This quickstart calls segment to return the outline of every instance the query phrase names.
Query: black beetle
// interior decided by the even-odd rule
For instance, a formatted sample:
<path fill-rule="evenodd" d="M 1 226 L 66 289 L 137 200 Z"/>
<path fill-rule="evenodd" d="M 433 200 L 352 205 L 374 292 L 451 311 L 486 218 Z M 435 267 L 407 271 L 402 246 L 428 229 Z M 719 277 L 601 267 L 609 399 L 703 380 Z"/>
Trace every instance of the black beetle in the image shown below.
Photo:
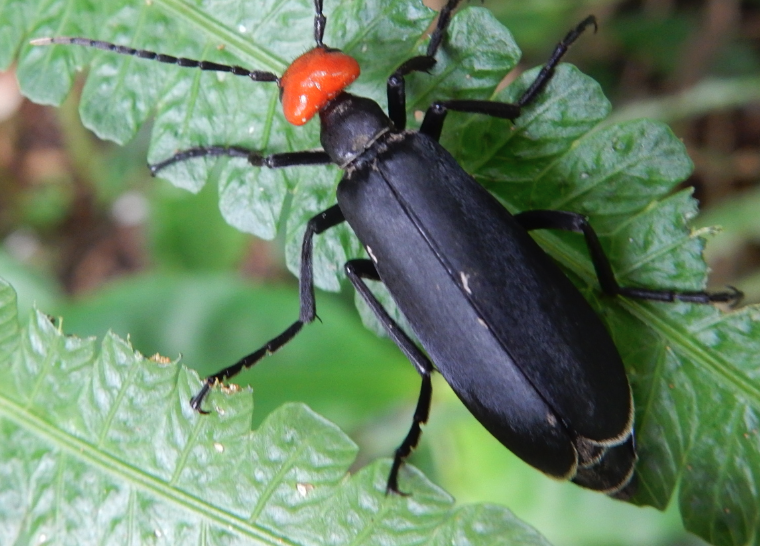
<path fill-rule="evenodd" d="M 631 393 L 621 358 L 605 327 L 576 288 L 527 233 L 537 228 L 578 232 L 584 235 L 603 293 L 634 298 L 702 303 L 735 301 L 742 295 L 737 291 L 710 293 L 620 287 L 588 219 L 574 212 L 538 210 L 512 215 L 468 174 L 438 142 L 447 111 L 474 113 L 512 120 L 541 93 L 567 49 L 595 19 L 590 15 L 566 35 L 531 85 L 515 104 L 481 100 L 450 100 L 435 103 L 427 110 L 419 132 L 405 131 L 405 76 L 431 69 L 458 0 L 449 0 L 441 11 L 426 52 L 401 64 L 388 80 L 388 115 L 373 101 L 343 91 L 360 72 L 356 60 L 322 43 L 325 25 L 322 0 L 315 0 L 315 48 L 298 58 L 282 76 L 240 67 L 182 58 L 81 38 L 42 38 L 33 44 L 77 44 L 204 70 L 222 71 L 279 84 L 286 118 L 297 126 L 320 114 L 322 150 L 263 155 L 241 147 L 215 146 L 186 149 L 151 167 L 153 174 L 176 162 L 203 156 L 243 157 L 254 166 L 273 168 L 334 163 L 345 171 L 337 192 L 338 204 L 314 216 L 307 224 L 301 250 L 300 317 L 287 330 L 238 362 L 207 378 L 190 405 L 199 412 L 210 389 L 283 346 L 316 317 L 312 271 L 312 237 L 347 220 L 371 258 L 351 260 L 344 266 L 348 278 L 422 377 L 422 385 L 411 429 L 396 452 L 386 489 L 398 493 L 398 475 L 401 464 L 416 446 L 430 411 L 432 371 L 438 370 L 477 419 L 511 451 L 545 473 L 618 498 L 628 498 L 634 491 L 635 450 Z M 371 293 L 364 279 L 383 281 L 428 355 L 424 354 Z"/>

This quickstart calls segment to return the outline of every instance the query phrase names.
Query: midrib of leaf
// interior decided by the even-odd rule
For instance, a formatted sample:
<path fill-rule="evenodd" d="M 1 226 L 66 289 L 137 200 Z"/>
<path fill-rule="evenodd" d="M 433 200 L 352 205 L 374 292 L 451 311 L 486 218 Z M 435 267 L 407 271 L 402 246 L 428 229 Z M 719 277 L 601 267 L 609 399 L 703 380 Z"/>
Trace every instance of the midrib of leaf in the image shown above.
<path fill-rule="evenodd" d="M 625 309 L 645 323 L 650 325 L 664 335 L 672 344 L 677 345 L 700 369 L 706 369 L 729 386 L 728 391 L 741 393 L 748 400 L 760 400 L 760 388 L 754 386 L 752 382 L 748 382 L 736 368 L 714 351 L 707 351 L 698 345 L 689 331 L 675 326 L 673 321 L 643 305 L 621 298 L 620 302 Z"/>
<path fill-rule="evenodd" d="M 102 472 L 116 477 L 121 481 L 143 489 L 163 500 L 176 504 L 184 510 L 193 512 L 221 527 L 228 527 L 245 536 L 275 546 L 289 545 L 298 546 L 285 537 L 276 535 L 252 523 L 243 521 L 218 508 L 203 502 L 191 495 L 170 487 L 163 481 L 147 474 L 117 458 L 96 449 L 89 443 L 68 434 L 47 422 L 4 396 L 0 396 L 0 415 L 12 422 L 19 427 L 33 433 L 65 451 L 72 457 L 96 468 Z"/>
<path fill-rule="evenodd" d="M 289 62 L 267 50 L 254 44 L 212 17 L 208 13 L 201 10 L 180 0 L 153 0 L 154 4 L 167 14 L 186 23 L 201 29 L 209 36 L 213 36 L 225 45 L 225 49 L 254 60 L 258 66 L 277 73 L 281 73 L 288 66 Z"/>

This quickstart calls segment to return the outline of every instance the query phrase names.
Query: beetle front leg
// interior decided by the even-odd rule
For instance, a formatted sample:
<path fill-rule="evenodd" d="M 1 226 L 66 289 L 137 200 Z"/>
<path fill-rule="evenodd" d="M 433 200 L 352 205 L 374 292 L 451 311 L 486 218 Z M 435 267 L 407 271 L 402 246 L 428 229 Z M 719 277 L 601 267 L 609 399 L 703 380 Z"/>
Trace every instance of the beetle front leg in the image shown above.
<path fill-rule="evenodd" d="M 454 111 L 481 114 L 504 119 L 513 120 L 520 116 L 521 107 L 515 104 L 494 101 L 480 100 L 451 100 L 447 101 L 438 101 L 432 104 L 427 110 L 419 131 L 437 141 L 439 140 L 444 122 L 448 111 Z"/>
<path fill-rule="evenodd" d="M 727 303 L 734 305 L 742 299 L 743 293 L 732 287 L 730 291 L 712 293 L 704 291 L 677 291 L 671 290 L 638 288 L 619 286 L 610 263 L 603 249 L 595 232 L 585 216 L 572 212 L 552 210 L 533 210 L 515 214 L 515 219 L 528 231 L 536 229 L 552 229 L 575 232 L 583 234 L 601 287 L 604 292 L 611 295 L 619 295 L 631 298 L 667 302 L 680 301 L 703 304 L 716 303 Z"/>
<path fill-rule="evenodd" d="M 418 444 L 422 432 L 421 425 L 428 420 L 432 396 L 431 375 L 434 369 L 432 364 L 428 358 L 390 316 L 373 294 L 362 279 L 381 280 L 372 261 L 356 259 L 346 263 L 345 270 L 349 279 L 381 323 L 390 337 L 413 364 L 422 378 L 421 388 L 411 427 L 403 442 L 396 450 L 392 467 L 387 482 L 387 491 L 403 495 L 398 486 L 398 474 L 402 464 Z"/>
<path fill-rule="evenodd" d="M 246 159 L 253 167 L 279 168 L 295 166 L 324 165 L 332 162 L 327 153 L 321 150 L 315 150 L 279 153 L 263 156 L 259 152 L 236 146 L 204 146 L 190 148 L 176 153 L 170 157 L 158 163 L 148 165 L 153 176 L 163 169 L 179 162 L 202 157 L 218 157 L 222 156 Z"/>
<path fill-rule="evenodd" d="M 206 378 L 203 387 L 190 401 L 191 407 L 200 413 L 209 413 L 202 409 L 202 403 L 212 387 L 231 378 L 244 369 L 252 367 L 264 357 L 277 351 L 295 337 L 300 331 L 304 324 L 311 323 L 316 317 L 316 309 L 314 293 L 312 256 L 313 248 L 313 236 L 339 224 L 345 220 L 338 205 L 335 205 L 311 218 L 307 224 L 302 243 L 299 289 L 300 297 L 300 309 L 299 318 L 289 327 L 279 335 L 267 342 L 264 346 L 244 357 L 234 364 Z"/>
<path fill-rule="evenodd" d="M 438 20 L 427 47 L 426 54 L 410 58 L 399 66 L 389 78 L 387 82 L 388 116 L 399 131 L 406 128 L 406 111 L 405 76 L 415 72 L 429 72 L 437 63 L 435 56 L 454 11 L 461 0 L 448 0 L 439 13 Z"/>

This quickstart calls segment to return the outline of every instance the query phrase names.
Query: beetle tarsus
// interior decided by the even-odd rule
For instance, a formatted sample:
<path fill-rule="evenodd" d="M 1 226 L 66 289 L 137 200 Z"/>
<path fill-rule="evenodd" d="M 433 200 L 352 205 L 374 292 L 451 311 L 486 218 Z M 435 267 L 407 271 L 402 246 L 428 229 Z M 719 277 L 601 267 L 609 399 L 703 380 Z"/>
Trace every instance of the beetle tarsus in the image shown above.
<path fill-rule="evenodd" d="M 208 394 L 212 385 L 211 379 L 209 377 L 204 383 L 204 384 L 199 391 L 195 396 L 191 398 L 190 403 L 191 408 L 197 412 L 201 414 L 206 415 L 210 413 L 209 411 L 202 409 L 202 405 L 205 398 Z"/>
<path fill-rule="evenodd" d="M 516 103 L 520 107 L 524 107 L 533 101 L 541 92 L 548 83 L 552 76 L 556 67 L 567 52 L 569 48 L 585 30 L 589 25 L 593 24 L 596 33 L 597 25 L 596 19 L 592 14 L 582 21 L 572 30 L 558 43 L 549 59 L 532 83 Z"/>
<path fill-rule="evenodd" d="M 404 461 L 402 457 L 400 457 L 397 449 L 392 465 L 386 485 L 386 495 L 393 494 L 403 497 L 409 496 L 409 493 L 400 490 L 398 484 L 398 476 Z"/>
<path fill-rule="evenodd" d="M 514 216 L 525 230 L 546 229 L 569 231 L 583 234 L 599 282 L 603 292 L 611 296 L 620 296 L 637 299 L 664 302 L 672 302 L 679 301 L 698 304 L 726 303 L 733 307 L 739 303 L 745 294 L 730 285 L 727 291 L 719 292 L 695 291 L 682 291 L 621 286 L 616 279 L 611 265 L 594 229 L 586 216 L 574 212 L 554 210 L 533 210 L 520 213 Z"/>

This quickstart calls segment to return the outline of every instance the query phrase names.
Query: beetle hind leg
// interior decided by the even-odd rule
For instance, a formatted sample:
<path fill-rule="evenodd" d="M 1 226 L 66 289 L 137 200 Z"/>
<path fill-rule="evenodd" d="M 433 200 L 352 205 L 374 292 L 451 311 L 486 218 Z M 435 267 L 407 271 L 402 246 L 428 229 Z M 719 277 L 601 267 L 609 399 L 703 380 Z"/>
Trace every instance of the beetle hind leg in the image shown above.
<path fill-rule="evenodd" d="M 418 444 L 422 432 L 421 425 L 428 421 L 432 395 L 432 388 L 431 375 L 434 369 L 430 360 L 390 316 L 367 286 L 363 279 L 380 281 L 376 268 L 370 260 L 357 260 L 346 262 L 345 268 L 348 278 L 379 320 L 391 338 L 413 364 L 422 378 L 421 388 L 411 427 L 407 435 L 395 453 L 392 467 L 388 479 L 386 491 L 404 495 L 398 488 L 398 474 L 403 463 Z"/>
<path fill-rule="evenodd" d="M 595 232 L 585 216 L 574 212 L 551 210 L 533 210 L 523 212 L 515 215 L 515 219 L 528 231 L 536 229 L 555 229 L 583 234 L 600 284 L 604 293 L 611 295 L 619 295 L 630 298 L 664 302 L 670 302 L 681 301 L 700 304 L 721 303 L 727 303 L 733 306 L 739 302 L 743 296 L 742 292 L 732 287 L 728 290 L 719 292 L 695 291 L 680 291 L 664 289 L 652 289 L 621 286 L 617 281 L 610 263 L 603 249 Z"/>

